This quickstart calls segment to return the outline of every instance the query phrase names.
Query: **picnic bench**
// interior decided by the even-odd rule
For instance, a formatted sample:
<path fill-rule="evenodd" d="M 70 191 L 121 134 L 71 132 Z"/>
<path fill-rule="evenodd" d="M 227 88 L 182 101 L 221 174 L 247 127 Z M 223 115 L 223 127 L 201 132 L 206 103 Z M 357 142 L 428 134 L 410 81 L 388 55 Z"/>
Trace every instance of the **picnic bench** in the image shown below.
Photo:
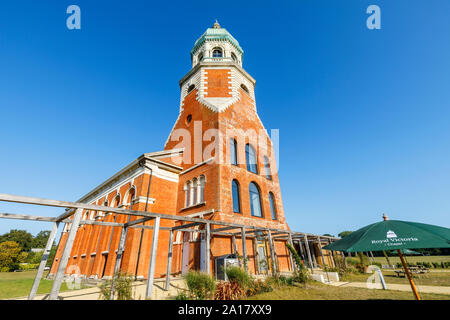
<path fill-rule="evenodd" d="M 424 274 L 429 272 L 429 268 L 418 266 L 420 267 L 408 267 L 408 271 L 409 270 L 411 274 Z M 405 271 L 403 270 L 396 270 L 394 271 L 397 277 L 405 277 L 406 275 Z"/>

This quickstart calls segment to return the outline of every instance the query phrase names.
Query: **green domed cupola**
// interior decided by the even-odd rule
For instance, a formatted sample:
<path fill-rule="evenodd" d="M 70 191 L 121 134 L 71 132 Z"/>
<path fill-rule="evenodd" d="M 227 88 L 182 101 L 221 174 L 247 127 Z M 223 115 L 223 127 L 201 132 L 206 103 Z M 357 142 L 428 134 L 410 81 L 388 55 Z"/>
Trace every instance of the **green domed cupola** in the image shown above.
<path fill-rule="evenodd" d="M 191 51 L 192 68 L 200 62 L 228 62 L 235 63 L 242 67 L 243 50 L 240 46 L 237 40 L 224 28 L 222 28 L 216 20 L 212 28 L 208 28 L 204 34 L 196 41 L 192 50 Z"/>

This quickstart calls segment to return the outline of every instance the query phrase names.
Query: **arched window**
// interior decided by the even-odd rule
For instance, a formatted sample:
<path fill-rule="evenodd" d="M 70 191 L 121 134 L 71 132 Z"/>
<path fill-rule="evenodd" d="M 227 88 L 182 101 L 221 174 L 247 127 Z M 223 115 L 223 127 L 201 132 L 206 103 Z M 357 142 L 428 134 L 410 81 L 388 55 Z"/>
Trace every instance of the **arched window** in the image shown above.
<path fill-rule="evenodd" d="M 198 187 L 199 203 L 205 202 L 204 201 L 204 196 L 205 180 L 206 180 L 204 175 L 201 175 L 199 179 Z"/>
<path fill-rule="evenodd" d="M 270 167 L 270 165 L 269 158 L 266 156 L 264 156 L 264 160 L 265 174 L 267 179 L 271 180 L 272 178 Z"/>
<path fill-rule="evenodd" d="M 247 88 L 248 87 L 243 84 L 241 84 L 240 86 L 248 95 L 249 93 L 249 89 Z"/>
<path fill-rule="evenodd" d="M 191 206 L 190 205 L 190 195 L 191 189 L 190 191 L 191 187 L 190 189 L 191 182 L 189 180 L 185 185 L 184 192 L 185 190 L 185 207 Z"/>
<path fill-rule="evenodd" d="M 131 211 L 133 204 L 133 202 L 135 198 L 135 192 L 136 194 L 135 188 L 133 185 L 128 191 L 126 197 L 124 199 L 124 205 L 128 205 L 128 207 Z"/>
<path fill-rule="evenodd" d="M 190 114 L 186 117 L 186 121 L 185 122 L 188 127 L 191 122 L 192 120 L 192 115 Z"/>
<path fill-rule="evenodd" d="M 188 93 L 189 93 L 195 89 L 195 84 L 192 84 L 188 87 L 187 92 Z"/>
<path fill-rule="evenodd" d="M 233 53 L 231 53 L 231 57 L 234 62 L 237 62 L 237 58 L 235 54 Z"/>
<path fill-rule="evenodd" d="M 203 53 L 200 53 L 198 56 L 198 61 L 196 62 L 200 63 L 203 59 Z"/>
<path fill-rule="evenodd" d="M 215 58 L 221 58 L 223 56 L 222 49 L 218 48 L 214 48 L 213 51 L 212 55 L 214 59 Z"/>
<path fill-rule="evenodd" d="M 274 196 L 272 192 L 269 192 L 269 199 L 271 211 L 271 215 L 273 220 L 276 220 L 277 218 L 277 214 L 275 200 Z"/>
<path fill-rule="evenodd" d="M 230 163 L 234 165 L 236 165 L 238 164 L 237 157 L 237 143 L 235 139 L 234 138 L 230 138 Z"/>
<path fill-rule="evenodd" d="M 241 212 L 240 207 L 240 189 L 239 184 L 237 180 L 233 180 L 232 183 L 232 190 L 233 208 L 233 212 L 238 213 L 240 213 Z"/>
<path fill-rule="evenodd" d="M 191 196 L 192 198 L 191 205 L 194 205 L 198 203 L 198 181 L 195 177 L 192 182 L 192 192 Z"/>
<path fill-rule="evenodd" d="M 120 203 L 120 195 L 118 194 L 115 198 L 114 203 L 114 207 L 117 207 L 115 208 L 119 207 Z"/>
<path fill-rule="evenodd" d="M 258 186 L 253 182 L 251 182 L 249 186 L 249 193 L 251 209 L 251 215 L 254 216 L 258 217 L 262 217 L 262 209 L 260 191 Z"/>
<path fill-rule="evenodd" d="M 249 144 L 247 144 L 246 147 L 246 154 L 247 170 L 249 171 L 257 174 L 258 172 L 256 157 L 256 153 L 254 148 Z"/>

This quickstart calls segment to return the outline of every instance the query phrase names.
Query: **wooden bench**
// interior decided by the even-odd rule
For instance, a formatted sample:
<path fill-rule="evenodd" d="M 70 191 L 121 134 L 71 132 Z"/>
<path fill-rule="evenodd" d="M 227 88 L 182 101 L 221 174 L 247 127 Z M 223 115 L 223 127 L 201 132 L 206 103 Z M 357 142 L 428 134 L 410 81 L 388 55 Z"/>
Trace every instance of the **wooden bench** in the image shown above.
<path fill-rule="evenodd" d="M 412 275 L 415 274 L 424 274 L 429 272 L 429 268 L 417 267 L 409 267 L 408 269 Z M 404 270 L 394 270 L 395 273 L 397 277 L 401 277 L 399 276 L 405 277 L 405 275 L 406 275 Z"/>

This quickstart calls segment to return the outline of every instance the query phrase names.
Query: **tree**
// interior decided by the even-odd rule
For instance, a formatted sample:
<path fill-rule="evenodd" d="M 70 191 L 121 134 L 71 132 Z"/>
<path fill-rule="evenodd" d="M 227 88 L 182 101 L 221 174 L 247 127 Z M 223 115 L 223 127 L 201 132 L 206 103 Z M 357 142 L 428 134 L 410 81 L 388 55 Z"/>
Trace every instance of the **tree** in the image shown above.
<path fill-rule="evenodd" d="M 0 236 L 0 243 L 4 242 L 13 241 L 17 243 L 21 249 L 21 251 L 24 251 L 29 252 L 32 247 L 33 240 L 33 236 L 28 232 L 25 230 L 16 230 L 14 229 L 7 233 Z"/>
<path fill-rule="evenodd" d="M 353 232 L 351 231 L 344 231 L 342 232 L 341 232 L 337 235 L 342 238 L 343 238 L 351 234 Z"/>
<path fill-rule="evenodd" d="M 40 231 L 34 238 L 32 243 L 32 247 L 35 248 L 45 248 L 46 244 L 50 234 L 50 231 Z"/>
<path fill-rule="evenodd" d="M 21 250 L 21 248 L 17 242 L 11 241 L 5 241 L 1 243 L 0 244 L 0 271 L 10 271 L 14 270 L 18 268 L 18 261 Z"/>
<path fill-rule="evenodd" d="M 323 234 L 323 236 L 334 237 L 333 235 L 326 233 L 327 234 Z"/>

